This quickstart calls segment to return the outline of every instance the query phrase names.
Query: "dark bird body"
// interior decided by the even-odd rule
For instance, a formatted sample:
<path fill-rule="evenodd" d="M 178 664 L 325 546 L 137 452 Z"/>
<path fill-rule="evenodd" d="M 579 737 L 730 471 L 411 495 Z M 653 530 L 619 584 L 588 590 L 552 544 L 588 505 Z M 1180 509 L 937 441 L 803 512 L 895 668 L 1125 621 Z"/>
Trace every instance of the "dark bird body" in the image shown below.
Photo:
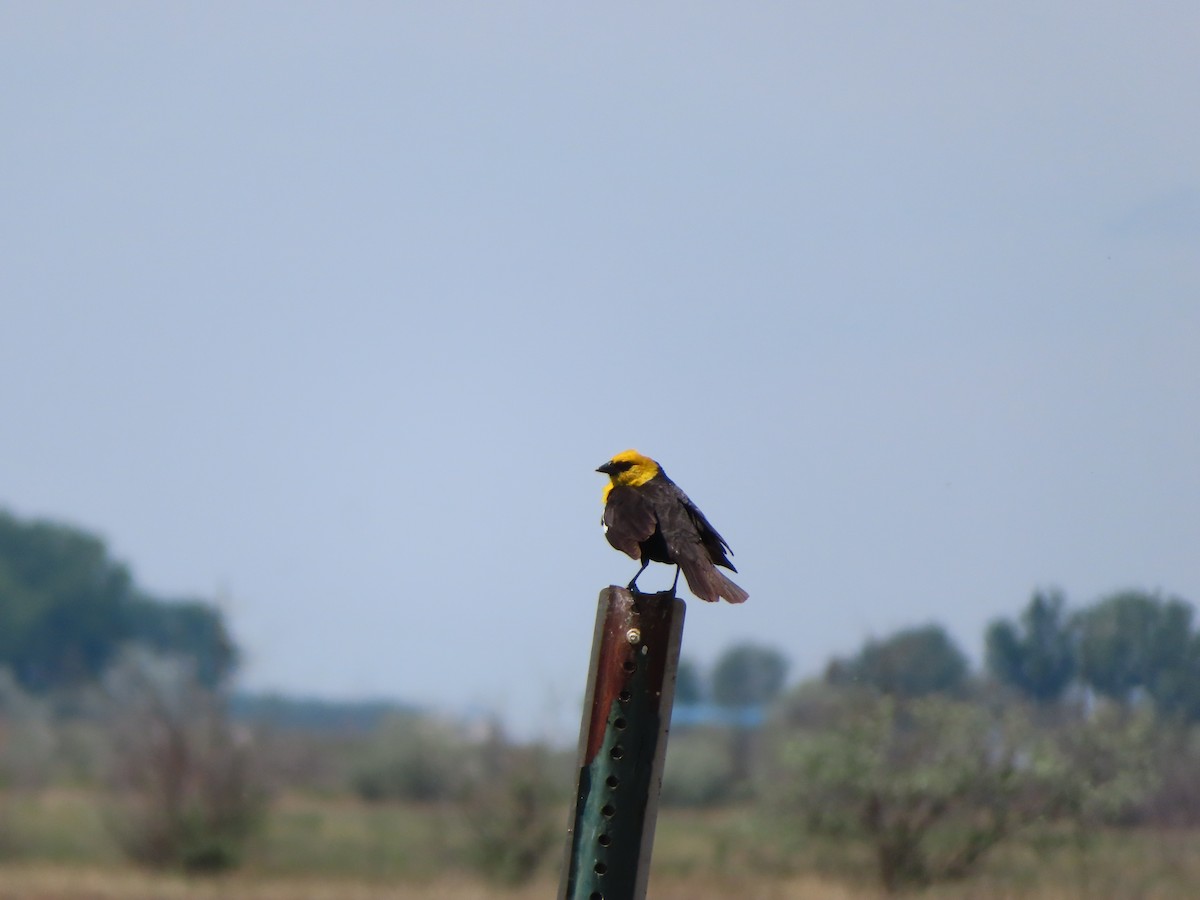
<path fill-rule="evenodd" d="M 729 546 L 704 515 L 654 460 L 631 450 L 617 455 L 596 470 L 610 476 L 610 483 L 605 486 L 603 523 L 607 540 L 613 547 L 642 562 L 642 566 L 628 587 L 634 591 L 637 578 L 651 561 L 676 565 L 682 572 L 693 594 L 711 603 L 723 597 L 731 603 L 743 603 L 749 595 L 718 570 L 717 565 L 737 572 L 729 557 Z"/>

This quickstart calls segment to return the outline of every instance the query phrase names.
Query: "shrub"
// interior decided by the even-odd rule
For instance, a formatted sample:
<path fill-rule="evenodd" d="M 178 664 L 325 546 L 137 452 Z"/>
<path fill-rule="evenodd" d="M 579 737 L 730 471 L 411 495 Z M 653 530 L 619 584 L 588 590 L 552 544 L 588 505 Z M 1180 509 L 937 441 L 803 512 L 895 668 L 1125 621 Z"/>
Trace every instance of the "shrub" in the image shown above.
<path fill-rule="evenodd" d="M 24 691 L 8 669 L 0 668 L 0 789 L 33 789 L 43 787 L 50 778 L 57 743 L 49 704 Z"/>
<path fill-rule="evenodd" d="M 520 885 L 533 878 L 552 847 L 556 846 L 565 822 L 563 798 L 556 786 L 550 754 L 542 747 L 510 747 L 494 741 L 488 747 L 491 764 L 468 788 L 465 805 L 469 829 L 469 854 L 476 869 L 491 881 L 506 885 Z"/>
<path fill-rule="evenodd" d="M 729 749 L 729 735 L 720 732 L 693 730 L 688 732 L 673 735 L 668 745 L 660 798 L 664 805 L 699 807 L 715 805 L 729 797 L 734 784 L 734 771 Z"/>
<path fill-rule="evenodd" d="M 811 831 L 864 838 L 874 847 L 880 879 L 888 890 L 966 876 L 973 871 L 987 852 L 1022 822 L 1023 794 L 1034 790 L 1033 775 L 1016 764 L 1025 728 L 1019 719 L 996 717 L 980 706 L 938 697 L 904 701 L 872 693 L 850 692 L 844 695 L 840 715 L 819 730 L 795 732 L 787 738 L 781 754 L 782 778 L 777 801 L 789 805 Z"/>
<path fill-rule="evenodd" d="M 454 727 L 429 717 L 413 714 L 395 717 L 375 735 L 351 774 L 351 786 L 361 798 L 370 802 L 394 800 L 421 802 L 447 801 L 461 794 L 467 783 L 471 755 L 467 741 Z"/>
<path fill-rule="evenodd" d="M 105 679 L 113 710 L 113 766 L 109 781 L 113 796 L 108 822 L 121 848 L 130 859 L 152 867 L 173 867 L 194 872 L 212 872 L 239 865 L 246 843 L 261 821 L 267 797 L 258 785 L 248 734 L 236 732 L 230 722 L 222 695 L 202 688 L 183 664 L 142 652 L 128 653 Z"/>

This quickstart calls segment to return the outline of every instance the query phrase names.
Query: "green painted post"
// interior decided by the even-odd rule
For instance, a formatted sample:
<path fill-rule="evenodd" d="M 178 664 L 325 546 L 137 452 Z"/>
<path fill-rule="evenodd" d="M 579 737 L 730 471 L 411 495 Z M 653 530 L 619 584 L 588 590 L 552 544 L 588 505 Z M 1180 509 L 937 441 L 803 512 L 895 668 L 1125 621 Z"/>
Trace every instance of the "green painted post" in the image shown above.
<path fill-rule="evenodd" d="M 560 900 L 641 900 L 645 897 L 685 613 L 685 603 L 670 592 L 643 594 L 612 586 L 600 592 L 590 668 L 579 743 L 579 775 L 559 895 Z"/>

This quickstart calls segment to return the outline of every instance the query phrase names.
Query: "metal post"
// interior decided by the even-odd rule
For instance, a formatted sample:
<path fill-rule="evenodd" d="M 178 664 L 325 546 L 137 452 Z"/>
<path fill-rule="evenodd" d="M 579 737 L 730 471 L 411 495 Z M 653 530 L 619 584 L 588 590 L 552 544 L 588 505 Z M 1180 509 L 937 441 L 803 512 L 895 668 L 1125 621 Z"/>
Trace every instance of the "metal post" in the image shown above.
<path fill-rule="evenodd" d="M 559 896 L 560 900 L 641 900 L 645 897 L 685 613 L 685 603 L 670 592 L 643 594 L 612 586 L 600 592 L 590 668 L 579 743 L 579 775 Z"/>

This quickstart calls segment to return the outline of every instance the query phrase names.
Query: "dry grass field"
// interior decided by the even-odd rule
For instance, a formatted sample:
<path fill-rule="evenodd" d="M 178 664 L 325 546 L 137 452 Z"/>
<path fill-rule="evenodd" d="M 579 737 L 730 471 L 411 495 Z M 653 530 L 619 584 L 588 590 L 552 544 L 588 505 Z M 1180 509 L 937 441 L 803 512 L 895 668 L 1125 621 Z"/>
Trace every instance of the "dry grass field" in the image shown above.
<path fill-rule="evenodd" d="M 502 888 L 460 875 L 449 875 L 426 881 L 367 881 L 350 878 L 262 876 L 245 874 L 209 879 L 187 879 L 177 876 L 148 874 L 124 868 L 95 868 L 44 864 L 0 866 L 0 900 L 546 900 L 555 896 L 557 880 L 546 876 L 520 888 Z M 649 893 L 651 900 L 882 900 L 886 895 L 874 888 L 849 886 L 838 881 L 809 876 L 785 878 L 753 877 L 728 878 L 664 876 L 652 878 Z M 1089 889 L 1063 885 L 1018 887 L 999 885 L 986 880 L 929 888 L 918 895 L 933 900 L 1103 900 L 1159 900 L 1195 898 L 1196 883 L 1142 887 L 1130 881 L 1096 883 Z"/>
<path fill-rule="evenodd" d="M 4 843 L 0 851 L 0 900 L 459 900 L 543 900 L 556 894 L 558 853 L 554 852 L 535 881 L 517 888 L 498 887 L 471 874 L 463 844 L 464 822 L 453 810 L 397 805 L 367 806 L 349 798 L 281 797 L 243 867 L 231 875 L 195 878 L 139 870 L 123 862 L 108 837 L 96 799 L 86 792 L 52 791 L 37 796 L 9 797 L 4 801 Z M 879 900 L 884 896 L 876 885 L 868 848 L 786 836 L 743 810 L 698 813 L 667 809 L 660 817 L 650 892 L 652 900 Z M 1159 900 L 1196 897 L 1200 879 L 1200 834 L 1188 831 L 1117 831 L 1095 835 L 1082 847 L 1062 834 L 1056 841 L 1013 841 L 997 850 L 973 880 L 926 888 L 919 896 L 933 900 L 1092 900 L 1096 898 Z"/>
<path fill-rule="evenodd" d="M 451 876 L 420 883 L 363 882 L 351 879 L 267 878 L 244 876 L 196 881 L 167 876 L 152 876 L 126 870 L 80 869 L 45 866 L 23 866 L 0 869 L 0 900 L 546 900 L 555 896 L 557 880 L 541 879 L 518 889 L 499 888 L 477 881 Z M 727 883 L 700 878 L 676 878 L 654 883 L 649 894 L 662 900 L 813 900 L 864 900 L 877 894 L 851 891 L 833 882 L 809 879 L 754 883 L 741 880 Z"/>

